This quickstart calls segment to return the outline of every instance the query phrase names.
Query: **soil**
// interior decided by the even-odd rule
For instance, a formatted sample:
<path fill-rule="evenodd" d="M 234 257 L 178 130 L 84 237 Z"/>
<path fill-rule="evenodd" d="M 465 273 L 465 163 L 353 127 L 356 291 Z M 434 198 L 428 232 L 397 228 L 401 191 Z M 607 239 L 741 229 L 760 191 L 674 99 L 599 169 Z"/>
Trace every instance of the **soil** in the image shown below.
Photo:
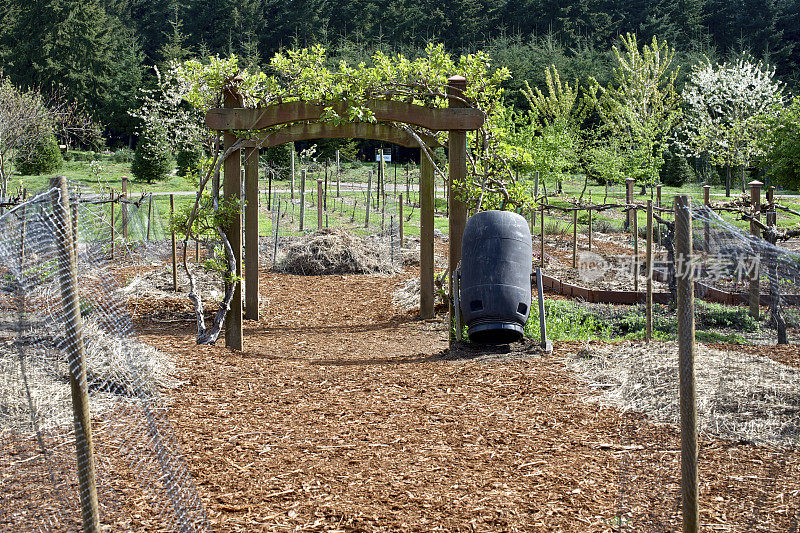
<path fill-rule="evenodd" d="M 679 529 L 679 434 L 676 428 L 590 401 L 595 394 L 563 364 L 587 343 L 556 343 L 553 354 L 542 354 L 530 343 L 487 349 L 463 348 L 449 353 L 443 318 L 425 321 L 394 305 L 392 295 L 412 273 L 401 276 L 351 275 L 307 276 L 261 273 L 261 321 L 245 321 L 245 351 L 236 352 L 221 346 L 196 346 L 193 319 L 189 316 L 167 322 L 150 314 L 165 305 L 165 299 L 138 302 L 136 320 L 142 339 L 173 355 L 187 385 L 169 392 L 171 421 L 215 530 L 226 531 L 617 531 L 621 522 L 630 531 Z M 700 515 L 705 531 L 787 531 L 797 527 L 800 498 L 800 454 L 705 437 L 701 439 L 700 480 Z M 190 304 L 176 297 L 169 305 L 170 313 L 190 313 Z"/>

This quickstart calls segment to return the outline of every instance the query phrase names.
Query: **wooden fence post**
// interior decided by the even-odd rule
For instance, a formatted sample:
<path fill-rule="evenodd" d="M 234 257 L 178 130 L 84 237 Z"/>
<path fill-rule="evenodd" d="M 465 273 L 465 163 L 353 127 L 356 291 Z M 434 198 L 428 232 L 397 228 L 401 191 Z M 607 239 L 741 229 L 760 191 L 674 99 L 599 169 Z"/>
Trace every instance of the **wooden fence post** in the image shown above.
<path fill-rule="evenodd" d="M 707 215 L 704 222 L 704 249 L 708 252 L 710 252 L 710 225 Z M 707 184 L 703 186 L 703 197 L 704 205 L 707 209 L 710 215 L 710 192 L 711 186 Z"/>
<path fill-rule="evenodd" d="M 306 169 L 302 169 L 301 172 L 300 191 L 299 195 L 300 203 L 299 226 L 300 232 L 304 230 L 305 199 L 305 186 L 307 173 Z"/>
<path fill-rule="evenodd" d="M 573 215 L 572 219 L 573 225 L 572 248 L 572 268 L 577 268 L 577 216 L 578 210 L 577 205 L 573 210 Z"/>
<path fill-rule="evenodd" d="M 146 241 L 149 242 L 150 240 L 151 225 L 152 213 L 152 206 L 153 196 L 151 191 L 149 196 L 148 203 L 148 215 L 147 222 L 146 237 Z"/>
<path fill-rule="evenodd" d="M 626 178 L 626 204 L 629 205 L 633 204 L 635 178 Z M 629 232 L 631 229 L 633 224 L 632 217 L 632 211 L 629 209 L 626 214 L 626 228 Z"/>
<path fill-rule="evenodd" d="M 449 162 L 448 199 L 449 231 L 449 264 L 448 271 L 451 276 L 457 268 L 462 256 L 462 239 L 466 223 L 467 213 L 466 204 L 459 198 L 459 192 L 466 180 L 467 172 L 467 136 L 465 130 L 451 130 L 448 134 L 448 156 Z M 461 108 L 467 105 L 463 100 L 468 81 L 462 76 L 454 76 L 448 79 L 448 104 L 450 108 Z M 454 315 L 461 311 L 453 307 L 454 295 L 451 290 L 448 306 L 449 310 L 448 330 L 453 323 Z"/>
<path fill-rule="evenodd" d="M 632 226 L 634 250 L 634 291 L 638 293 L 639 283 L 639 261 L 638 230 L 638 211 L 636 207 L 634 207 L 627 212 L 632 213 Z"/>
<path fill-rule="evenodd" d="M 291 155 L 290 178 L 290 196 L 291 200 L 294 200 L 295 194 L 294 196 L 295 182 L 295 156 L 294 143 L 290 143 L 291 148 Z"/>
<path fill-rule="evenodd" d="M 589 193 L 589 207 L 588 216 L 589 214 L 588 223 L 588 250 L 591 251 L 592 247 L 592 223 L 593 215 L 591 190 Z"/>
<path fill-rule="evenodd" d="M 777 230 L 777 221 L 776 210 L 774 206 L 774 193 L 775 187 L 770 185 L 766 192 L 766 201 L 769 206 L 766 223 L 769 226 L 774 226 Z"/>
<path fill-rule="evenodd" d="M 323 189 L 323 180 L 318 178 L 317 183 L 317 225 L 318 229 L 322 229 L 323 211 L 324 196 Z"/>
<path fill-rule="evenodd" d="M 756 260 L 752 265 L 752 270 L 750 278 L 749 297 L 749 314 L 754 318 L 759 319 L 760 289 L 759 291 L 760 276 L 760 264 Z M 761 236 L 760 230 L 755 222 L 760 216 L 760 194 L 763 183 L 756 180 L 749 183 L 751 194 L 751 211 L 753 219 L 750 225 L 751 234 L 758 238 Z"/>
<path fill-rule="evenodd" d="M 123 200 L 121 203 L 122 225 L 123 239 L 124 242 L 127 242 L 128 238 L 128 222 L 127 203 L 124 201 L 127 200 L 127 187 L 128 179 L 126 176 L 122 176 L 121 181 L 121 185 L 122 189 L 121 196 Z"/>
<path fill-rule="evenodd" d="M 661 208 L 661 200 L 662 186 L 660 183 L 656 188 L 656 208 Z M 658 226 L 657 236 L 658 242 L 658 246 L 661 247 L 662 245 L 662 230 L 661 226 Z"/>
<path fill-rule="evenodd" d="M 174 194 L 170 194 L 169 198 L 170 200 L 170 215 L 171 237 L 171 259 L 172 269 L 173 291 L 177 293 L 177 259 L 176 240 L 176 236 L 172 221 L 174 218 Z"/>
<path fill-rule="evenodd" d="M 336 191 L 337 189 L 336 195 L 337 197 L 341 197 L 340 188 L 340 179 L 341 175 L 340 162 L 340 154 L 339 150 L 336 150 L 336 157 L 337 179 L 337 186 Z"/>
<path fill-rule="evenodd" d="M 326 212 L 328 210 L 327 205 L 328 179 L 328 162 L 327 158 L 325 162 L 324 173 L 324 195 L 322 196 L 323 200 L 323 208 Z"/>
<path fill-rule="evenodd" d="M 651 342 L 653 335 L 653 282 L 652 277 L 653 271 L 652 252 L 653 230 L 653 203 L 652 199 L 648 199 L 647 204 L 646 266 L 647 273 L 646 282 L 646 340 Z"/>
<path fill-rule="evenodd" d="M 111 260 L 114 260 L 115 252 L 115 210 L 114 193 L 112 188 L 110 194 L 111 204 L 111 215 L 110 213 L 111 220 L 110 235 L 111 247 L 110 254 Z"/>
<path fill-rule="evenodd" d="M 697 464 L 697 431 L 695 377 L 695 331 L 694 308 L 694 286 L 692 262 L 692 219 L 690 197 L 686 195 L 675 196 L 675 246 L 677 289 L 677 308 L 679 351 L 680 409 L 681 427 L 681 477 L 682 529 L 684 533 L 696 533 L 699 529 L 698 488 L 699 484 Z"/>
<path fill-rule="evenodd" d="M 371 192 L 373 175 L 373 171 L 369 169 L 368 174 L 367 190 L 366 201 L 365 228 L 369 228 L 369 218 L 371 207 Z"/>
<path fill-rule="evenodd" d="M 99 509 L 93 451 L 92 434 L 82 322 L 78 293 L 77 262 L 72 241 L 72 223 L 70 219 L 70 204 L 66 178 L 62 176 L 50 179 L 50 187 L 54 189 L 52 198 L 54 217 L 57 227 L 56 235 L 58 254 L 60 284 L 65 325 L 66 349 L 73 409 L 80 499 L 83 531 L 87 533 L 99 532 Z"/>

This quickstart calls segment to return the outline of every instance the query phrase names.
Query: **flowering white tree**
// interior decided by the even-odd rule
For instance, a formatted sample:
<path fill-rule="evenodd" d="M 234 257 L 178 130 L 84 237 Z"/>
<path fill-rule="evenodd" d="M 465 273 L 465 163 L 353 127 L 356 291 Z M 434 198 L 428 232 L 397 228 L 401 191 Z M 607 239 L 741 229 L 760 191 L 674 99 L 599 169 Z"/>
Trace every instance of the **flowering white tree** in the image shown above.
<path fill-rule="evenodd" d="M 731 176 L 732 167 L 740 167 L 743 191 L 745 186 L 745 169 L 755 157 L 762 155 L 760 144 L 766 129 L 766 120 L 777 113 L 783 98 L 781 82 L 774 79 L 775 70 L 760 62 L 755 64 L 745 59 L 740 59 L 734 63 L 712 64 L 707 58 L 705 63 L 695 66 L 682 95 L 688 108 L 679 136 L 679 144 L 687 155 L 699 157 L 707 154 L 712 163 L 726 167 L 726 195 L 730 196 Z"/>

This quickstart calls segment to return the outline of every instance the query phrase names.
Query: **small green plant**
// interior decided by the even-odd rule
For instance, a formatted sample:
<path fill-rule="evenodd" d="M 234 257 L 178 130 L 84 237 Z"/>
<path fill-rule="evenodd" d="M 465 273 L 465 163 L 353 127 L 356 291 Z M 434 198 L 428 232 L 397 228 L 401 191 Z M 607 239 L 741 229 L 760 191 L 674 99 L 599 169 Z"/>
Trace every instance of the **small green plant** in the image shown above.
<path fill-rule="evenodd" d="M 14 159 L 14 163 L 17 170 L 20 174 L 27 175 L 36 175 L 54 172 L 60 168 L 64 162 L 56 139 L 52 132 L 50 132 L 37 139 L 29 149 L 22 150 L 18 150 Z"/>
<path fill-rule="evenodd" d="M 545 315 L 548 337 L 552 340 L 585 340 L 608 337 L 607 327 L 599 316 L 583 308 L 578 303 L 562 300 L 545 300 Z M 524 336 L 539 339 L 539 317 L 538 306 L 534 305 L 524 329 Z"/>
<path fill-rule="evenodd" d="M 750 316 L 747 308 L 735 306 L 728 306 L 720 304 L 707 302 L 697 299 L 696 303 L 698 328 L 706 329 L 709 328 L 731 328 L 743 331 L 758 331 L 758 324 L 757 320 Z"/>

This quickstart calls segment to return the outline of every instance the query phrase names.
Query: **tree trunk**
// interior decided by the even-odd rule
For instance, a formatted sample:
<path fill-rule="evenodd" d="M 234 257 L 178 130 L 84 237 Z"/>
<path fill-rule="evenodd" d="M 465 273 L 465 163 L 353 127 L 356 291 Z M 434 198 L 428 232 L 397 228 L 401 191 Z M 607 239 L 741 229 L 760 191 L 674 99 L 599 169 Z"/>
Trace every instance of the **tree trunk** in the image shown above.
<path fill-rule="evenodd" d="M 730 197 L 731 177 L 731 169 L 730 165 L 726 165 L 726 197 Z"/>

